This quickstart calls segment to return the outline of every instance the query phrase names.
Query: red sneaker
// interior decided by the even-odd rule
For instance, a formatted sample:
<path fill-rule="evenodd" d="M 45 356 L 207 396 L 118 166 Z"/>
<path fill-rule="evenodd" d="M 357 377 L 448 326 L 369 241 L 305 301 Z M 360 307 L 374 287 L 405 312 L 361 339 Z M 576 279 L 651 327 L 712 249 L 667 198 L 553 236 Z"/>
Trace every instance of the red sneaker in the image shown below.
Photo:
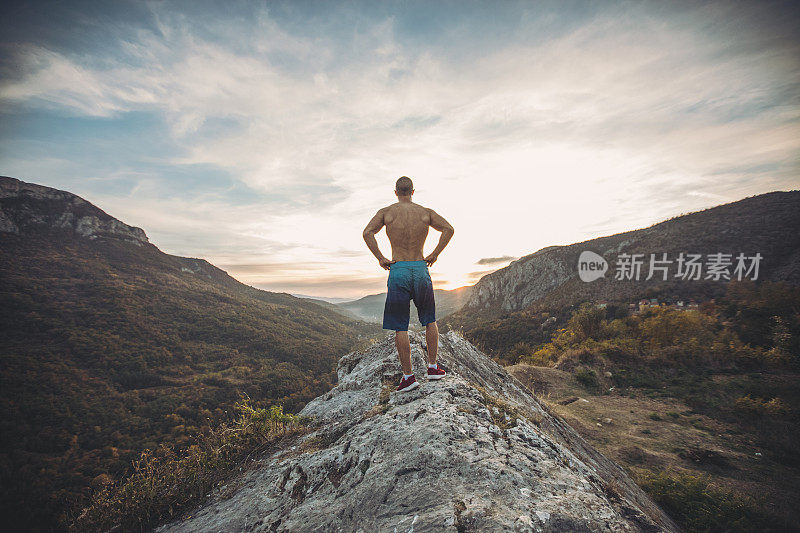
<path fill-rule="evenodd" d="M 428 367 L 427 376 L 429 380 L 437 380 L 442 378 L 446 376 L 446 372 L 442 368 L 438 366 L 434 368 Z"/>
<path fill-rule="evenodd" d="M 412 374 L 409 378 L 405 379 L 401 379 L 401 382 L 396 390 L 401 392 L 405 392 L 413 390 L 419 386 L 419 384 L 416 380 L 415 375 Z"/>

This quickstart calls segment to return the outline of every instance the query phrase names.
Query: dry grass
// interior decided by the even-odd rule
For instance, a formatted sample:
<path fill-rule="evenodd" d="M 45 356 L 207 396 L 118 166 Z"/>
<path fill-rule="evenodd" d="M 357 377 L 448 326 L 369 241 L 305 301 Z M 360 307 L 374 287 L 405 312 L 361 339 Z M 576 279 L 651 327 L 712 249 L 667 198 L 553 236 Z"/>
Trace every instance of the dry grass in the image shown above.
<path fill-rule="evenodd" d="M 481 393 L 484 403 L 487 407 L 493 421 L 500 429 L 505 430 L 516 426 L 519 418 L 523 418 L 538 427 L 542 421 L 541 416 L 534 414 L 529 415 L 524 413 L 518 408 L 491 394 L 484 387 L 476 386 L 477 390 Z"/>
<path fill-rule="evenodd" d="M 190 506 L 199 502 L 218 484 L 240 470 L 251 459 L 272 449 L 284 446 L 304 431 L 303 421 L 293 415 L 283 413 L 281 406 L 253 408 L 246 397 L 235 405 L 240 417 L 231 424 L 225 424 L 205 435 L 200 436 L 194 444 L 183 450 L 163 445 L 155 450 L 146 450 L 133 464 L 132 473 L 125 479 L 107 485 L 94 495 L 90 504 L 70 527 L 71 531 L 144 531 L 161 522 L 175 517 Z"/>

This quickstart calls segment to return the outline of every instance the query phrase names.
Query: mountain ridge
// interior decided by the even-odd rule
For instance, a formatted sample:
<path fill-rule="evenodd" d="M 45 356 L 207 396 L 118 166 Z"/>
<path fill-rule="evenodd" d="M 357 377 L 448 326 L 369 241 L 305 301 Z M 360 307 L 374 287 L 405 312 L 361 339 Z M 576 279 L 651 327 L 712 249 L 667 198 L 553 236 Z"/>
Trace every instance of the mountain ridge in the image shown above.
<path fill-rule="evenodd" d="M 72 229 L 78 234 L 91 239 L 110 237 L 121 239 L 139 245 L 150 243 L 143 229 L 125 224 L 91 203 L 72 193 L 46 186 L 27 182 L 9 176 L 0 176 L 0 199 L 4 199 L 4 209 L 0 211 L 0 232 L 19 234 L 34 226 L 44 226 Z M 39 204 L 33 209 L 32 201 Z M 52 206 L 42 206 L 50 202 Z"/>
<path fill-rule="evenodd" d="M 719 291 L 719 283 L 703 280 L 692 281 L 676 280 L 612 280 L 610 275 L 587 284 L 578 278 L 577 265 L 580 252 L 588 249 L 610 261 L 612 254 L 663 253 L 674 259 L 679 252 L 762 253 L 764 260 L 761 269 L 761 279 L 789 281 L 800 284 L 800 236 L 792 229 L 800 226 L 800 190 L 770 192 L 671 218 L 647 227 L 561 246 L 549 246 L 514 261 L 507 266 L 483 277 L 474 285 L 469 298 L 458 313 L 489 317 L 530 308 L 562 307 L 585 301 L 629 301 L 641 296 L 649 289 L 691 298 L 693 292 L 699 295 L 712 295 Z"/>

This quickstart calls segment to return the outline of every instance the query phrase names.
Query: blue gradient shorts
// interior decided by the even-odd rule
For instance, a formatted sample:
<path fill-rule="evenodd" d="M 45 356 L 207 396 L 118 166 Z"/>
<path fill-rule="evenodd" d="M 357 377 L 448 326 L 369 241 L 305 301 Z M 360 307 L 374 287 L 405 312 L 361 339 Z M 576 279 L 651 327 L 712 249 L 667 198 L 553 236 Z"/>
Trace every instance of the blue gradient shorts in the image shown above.
<path fill-rule="evenodd" d="M 417 308 L 419 320 L 422 325 L 426 325 L 435 321 L 435 302 L 432 282 L 425 260 L 417 261 L 398 261 L 390 265 L 390 270 L 387 284 L 388 288 L 383 319 L 383 329 L 402 331 L 408 331 L 410 315 L 410 301 L 413 300 Z"/>

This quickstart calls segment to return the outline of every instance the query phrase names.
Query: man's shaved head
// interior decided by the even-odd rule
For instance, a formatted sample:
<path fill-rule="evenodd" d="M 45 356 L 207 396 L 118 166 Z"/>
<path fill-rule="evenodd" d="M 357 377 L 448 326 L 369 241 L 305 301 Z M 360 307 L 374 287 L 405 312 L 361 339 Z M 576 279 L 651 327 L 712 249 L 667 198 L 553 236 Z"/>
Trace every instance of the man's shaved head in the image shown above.
<path fill-rule="evenodd" d="M 397 180 L 396 185 L 396 193 L 401 196 L 407 196 L 411 195 L 414 189 L 412 180 L 406 176 L 402 176 Z"/>

